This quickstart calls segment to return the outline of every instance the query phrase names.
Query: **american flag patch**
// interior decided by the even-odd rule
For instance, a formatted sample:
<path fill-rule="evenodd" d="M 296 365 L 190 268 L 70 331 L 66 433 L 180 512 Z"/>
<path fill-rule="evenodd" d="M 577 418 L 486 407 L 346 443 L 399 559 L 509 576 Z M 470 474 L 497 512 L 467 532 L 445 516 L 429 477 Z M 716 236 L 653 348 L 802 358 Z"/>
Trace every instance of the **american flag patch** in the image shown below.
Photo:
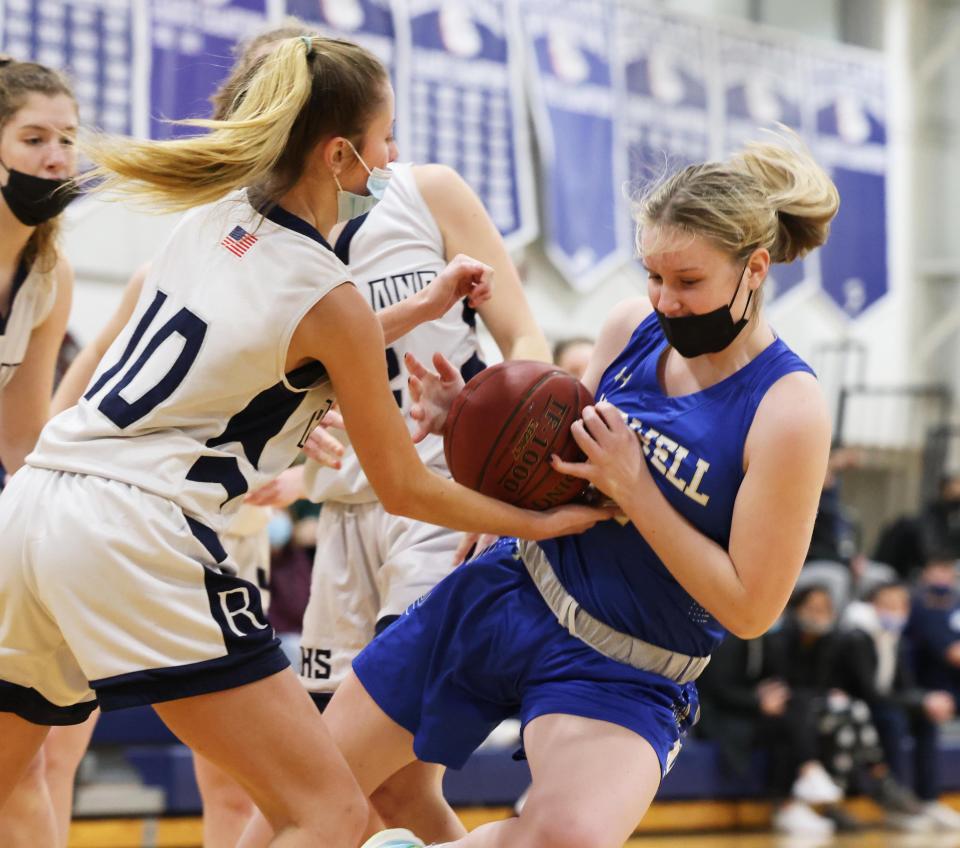
<path fill-rule="evenodd" d="M 239 226 L 237 226 L 222 240 L 221 245 L 238 257 L 242 257 L 257 241 L 256 237 Z"/>

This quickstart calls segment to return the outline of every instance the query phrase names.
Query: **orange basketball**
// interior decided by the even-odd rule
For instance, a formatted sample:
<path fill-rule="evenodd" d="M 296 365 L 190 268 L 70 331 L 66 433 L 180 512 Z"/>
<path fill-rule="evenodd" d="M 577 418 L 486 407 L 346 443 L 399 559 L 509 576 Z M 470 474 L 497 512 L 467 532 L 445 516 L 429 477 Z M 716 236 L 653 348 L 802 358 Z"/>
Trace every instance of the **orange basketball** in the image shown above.
<path fill-rule="evenodd" d="M 586 387 L 572 376 L 552 365 L 531 361 L 509 361 L 487 368 L 469 381 L 451 407 L 443 433 L 446 460 L 453 477 L 458 482 L 482 493 L 525 508 L 545 509 L 568 502 L 580 495 L 587 485 L 586 481 L 556 472 L 549 462 L 553 453 L 568 461 L 579 461 L 584 458 L 569 429 L 593 399 Z"/>

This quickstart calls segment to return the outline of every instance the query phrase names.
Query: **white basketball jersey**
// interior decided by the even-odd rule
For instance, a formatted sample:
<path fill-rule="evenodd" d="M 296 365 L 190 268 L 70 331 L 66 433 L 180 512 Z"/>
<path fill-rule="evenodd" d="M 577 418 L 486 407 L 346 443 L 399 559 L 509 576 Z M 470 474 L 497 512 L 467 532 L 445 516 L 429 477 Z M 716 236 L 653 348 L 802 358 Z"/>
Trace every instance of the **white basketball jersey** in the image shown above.
<path fill-rule="evenodd" d="M 336 241 L 335 248 L 338 256 L 349 266 L 351 277 L 376 313 L 422 290 L 446 265 L 442 234 L 416 184 L 413 166 L 409 163 L 393 163 L 391 178 L 382 200 L 363 218 L 349 222 Z M 440 351 L 468 378 L 483 368 L 474 323 L 474 312 L 463 302 L 457 304 L 438 320 L 422 324 L 389 346 L 386 351 L 391 388 L 412 433 L 416 427 L 409 415 L 411 403 L 403 359 L 406 352 L 411 352 L 422 362 L 428 365 L 434 352 Z M 305 484 L 308 497 L 315 501 L 335 500 L 352 503 L 371 502 L 377 499 L 344 433 L 336 432 L 347 444 L 339 472 L 308 460 L 305 472 Z M 441 437 L 431 435 L 417 446 L 422 462 L 438 471 L 447 474 Z"/>
<path fill-rule="evenodd" d="M 148 274 L 135 313 L 104 357 L 81 402 L 49 421 L 27 462 L 32 465 L 110 478 L 140 487 L 176 502 L 186 515 L 220 533 L 241 503 L 243 494 L 273 478 L 292 463 L 306 436 L 335 401 L 323 366 L 316 361 L 285 375 L 284 365 L 292 335 L 307 312 L 332 289 L 350 278 L 348 272 L 313 226 L 278 207 L 261 217 L 239 190 L 216 204 L 194 210 L 184 217 Z"/>
<path fill-rule="evenodd" d="M 47 318 L 54 304 L 56 296 L 56 287 L 54 271 L 42 272 L 21 264 L 16 273 L 12 284 L 10 307 L 6 316 L 0 315 L 0 390 L 10 381 L 16 369 L 22 363 L 33 330 Z"/>

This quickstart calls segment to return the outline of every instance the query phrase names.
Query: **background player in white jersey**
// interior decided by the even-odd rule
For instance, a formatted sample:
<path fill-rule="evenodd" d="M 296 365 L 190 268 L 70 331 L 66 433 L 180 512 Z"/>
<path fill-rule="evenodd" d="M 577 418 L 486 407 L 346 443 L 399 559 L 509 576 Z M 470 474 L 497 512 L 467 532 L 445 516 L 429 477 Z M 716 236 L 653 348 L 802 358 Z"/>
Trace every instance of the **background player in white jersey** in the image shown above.
<path fill-rule="evenodd" d="M 496 268 L 497 287 L 491 299 L 474 310 L 459 302 L 437 320 L 419 326 L 387 347 L 387 363 L 393 393 L 413 432 L 417 425 L 409 416 L 411 401 L 401 361 L 409 352 L 427 360 L 435 351 L 445 354 L 467 380 L 483 368 L 475 326 L 477 312 L 493 335 L 504 358 L 549 360 L 549 347 L 528 306 L 519 279 L 500 236 L 478 197 L 455 172 L 444 166 L 394 163 L 382 199 L 363 218 L 347 224 L 332 241 L 339 256 L 349 265 L 353 280 L 379 314 L 420 291 L 456 253 L 466 253 Z M 319 518 L 310 599 L 303 621 L 301 679 L 322 710 L 348 672 L 352 660 L 365 645 L 455 567 L 463 534 L 388 513 L 377 499 L 354 452 L 348 448 L 334 469 L 312 462 L 291 469 L 251 499 L 283 506 L 304 495 L 324 505 Z M 441 797 L 442 766 L 417 762 L 383 786 L 371 799 L 387 825 L 409 824 L 431 841 L 449 840 L 466 832 Z M 430 436 L 417 445 L 423 462 L 440 473 L 447 474 L 441 437 Z"/>
<path fill-rule="evenodd" d="M 214 203 L 187 215 L 151 268 L 132 320 L 111 349 L 81 402 L 46 425 L 27 467 L 16 474 L 0 503 L 0 586 L 14 612 L 0 620 L 0 792 L 2 800 L 40 747 L 49 725 L 83 720 L 99 698 L 103 710 L 149 702 L 178 736 L 242 783 L 277 830 L 276 846 L 355 845 L 366 820 L 366 803 L 262 616 L 257 588 L 238 579 L 218 537 L 245 491 L 272 478 L 292 460 L 304 438 L 336 399 L 372 483 L 388 508 L 443 525 L 539 538 L 587 528 L 606 513 L 581 506 L 534 514 L 493 501 L 432 473 L 421 463 L 389 389 L 380 326 L 320 233 L 331 229 L 344 195 L 362 189 L 367 177 L 350 156 L 352 147 L 375 166 L 387 163 L 393 118 L 392 91 L 382 66 L 365 50 L 326 38 L 286 41 L 260 62 L 229 121 L 199 123 L 212 129 L 207 135 L 167 142 L 101 139 L 90 148 L 106 188 L 129 193 L 173 210 Z M 485 281 L 490 269 L 466 258 L 444 270 L 468 286 Z"/>
<path fill-rule="evenodd" d="M 0 57 L 0 467 L 0 478 L 17 470 L 31 449 L 49 415 L 56 357 L 63 339 L 71 303 L 73 276 L 69 263 L 56 248 L 60 213 L 73 194 L 55 191 L 75 174 L 76 158 L 74 144 L 78 121 L 77 104 L 67 81 L 55 71 L 39 64 Z M 80 755 L 56 733 L 33 762 L 16 790 L 0 810 L 0 844 L 13 847 L 22 844 L 65 845 L 74 767 Z M 55 820 L 50 811 L 51 798 L 57 813 Z"/>

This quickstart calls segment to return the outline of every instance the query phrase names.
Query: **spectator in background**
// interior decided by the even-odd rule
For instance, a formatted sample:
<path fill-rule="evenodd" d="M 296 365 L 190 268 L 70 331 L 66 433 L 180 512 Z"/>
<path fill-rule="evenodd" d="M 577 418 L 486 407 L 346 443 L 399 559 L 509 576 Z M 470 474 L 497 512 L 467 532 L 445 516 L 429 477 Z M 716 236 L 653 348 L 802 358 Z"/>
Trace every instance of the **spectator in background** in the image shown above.
<path fill-rule="evenodd" d="M 960 560 L 960 475 L 953 474 L 942 477 L 937 499 L 928 504 L 921 517 L 920 525 L 926 561 L 935 557 L 941 560 Z"/>
<path fill-rule="evenodd" d="M 863 451 L 857 448 L 834 446 L 831 450 L 810 546 L 797 585 L 801 587 L 819 585 L 829 589 L 835 609 L 843 609 L 851 598 L 868 590 L 872 586 L 896 579 L 895 571 L 884 562 L 869 559 L 861 550 L 859 521 L 855 513 L 843 503 L 841 473 L 862 466 L 864 460 Z"/>
<path fill-rule="evenodd" d="M 960 591 L 957 580 L 957 563 L 951 552 L 933 556 L 925 565 L 913 595 L 911 612 L 906 632 L 910 647 L 917 684 L 929 691 L 950 693 L 955 704 L 960 696 Z M 942 826 L 960 830 L 960 813 L 937 801 L 938 789 L 937 775 L 935 769 L 928 780 L 918 786 L 920 797 L 926 804 L 926 810 Z"/>
<path fill-rule="evenodd" d="M 836 614 L 830 593 L 825 586 L 812 585 L 797 590 L 792 597 L 780 628 L 766 635 L 769 673 L 788 688 L 790 716 L 811 716 L 816 723 L 818 736 L 817 757 L 837 783 L 845 790 L 855 786 L 865 791 L 892 816 L 915 816 L 923 813 L 916 797 L 890 774 L 868 706 L 863 700 L 856 699 L 837 685 L 837 652 L 840 640 L 836 627 Z M 860 823 L 840 806 L 830 806 L 824 811 L 840 830 L 858 829 Z"/>
<path fill-rule="evenodd" d="M 876 560 L 889 564 L 903 580 L 909 580 L 931 560 L 960 560 L 960 475 L 950 474 L 942 476 L 937 498 L 927 504 L 919 515 L 904 515 L 887 524 L 881 531 L 875 555 Z"/>
<path fill-rule="evenodd" d="M 827 836 L 834 832 L 835 823 L 814 811 L 813 804 L 835 804 L 842 799 L 843 791 L 830 777 L 818 757 L 818 734 L 816 714 L 808 709 L 809 703 L 805 697 L 793 698 L 789 685 L 774 673 L 770 646 L 765 639 L 742 640 L 729 636 L 714 652 L 711 662 L 698 682 L 702 706 L 700 727 L 703 736 L 717 743 L 724 763 L 734 774 L 745 775 L 751 767 L 753 749 L 760 746 L 769 752 L 768 783 L 771 795 L 778 803 L 772 822 L 776 830 L 792 835 Z M 823 659 L 809 664 L 805 677 L 818 678 L 822 672 L 814 670 Z"/>
<path fill-rule="evenodd" d="M 285 652 L 295 666 L 300 663 L 299 646 L 303 617 L 309 595 L 312 566 L 312 559 L 303 543 L 304 534 L 297 526 L 292 508 L 273 509 L 267 526 L 270 545 L 270 606 L 266 616 L 280 639 Z M 307 540 L 315 544 L 315 521 L 309 519 L 314 537 Z"/>
<path fill-rule="evenodd" d="M 556 341 L 553 350 L 553 362 L 559 367 L 571 374 L 578 379 L 582 378 L 594 349 L 594 341 L 586 337 L 572 337 Z"/>
<path fill-rule="evenodd" d="M 913 596 L 911 612 L 906 633 L 911 648 L 913 663 L 918 683 L 925 688 L 949 691 L 955 699 L 960 698 L 960 589 L 957 578 L 957 561 L 945 555 L 938 555 L 930 559 L 924 568 Z"/>
<path fill-rule="evenodd" d="M 885 756 L 895 774 L 902 777 L 906 772 L 902 740 L 910 734 L 914 740 L 914 775 L 917 794 L 922 802 L 922 815 L 889 813 L 888 820 L 892 825 L 914 830 L 930 827 L 955 828 L 954 812 L 937 801 L 939 794 L 939 776 L 937 772 L 938 726 L 954 716 L 955 702 L 951 693 L 938 689 L 925 689 L 917 685 L 905 656 L 902 634 L 910 612 L 910 597 L 905 585 L 896 581 L 874 587 L 864 602 L 853 602 L 844 613 L 845 629 L 838 650 L 838 680 L 845 691 L 867 703 L 878 731 Z"/>

